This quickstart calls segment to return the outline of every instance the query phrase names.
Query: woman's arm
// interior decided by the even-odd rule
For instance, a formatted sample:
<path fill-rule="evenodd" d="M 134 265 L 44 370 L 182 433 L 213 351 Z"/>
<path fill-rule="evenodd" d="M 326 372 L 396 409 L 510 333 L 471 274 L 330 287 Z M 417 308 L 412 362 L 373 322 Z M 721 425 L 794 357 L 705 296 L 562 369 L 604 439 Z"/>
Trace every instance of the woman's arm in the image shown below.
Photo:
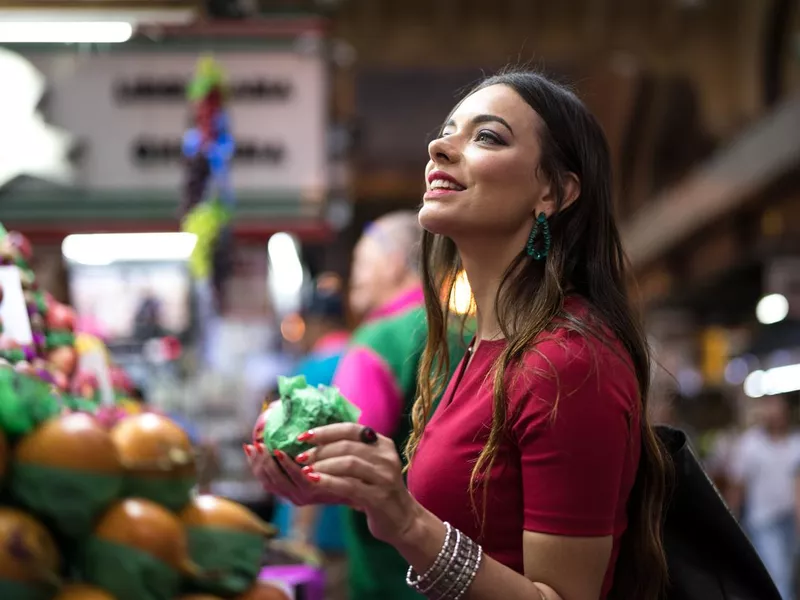
<path fill-rule="evenodd" d="M 595 600 L 599 598 L 612 547 L 611 536 L 587 538 L 575 538 L 528 532 L 523 532 L 523 547 L 525 562 L 525 577 L 487 556 L 483 557 L 480 568 L 465 598 L 469 600 L 541 600 Z M 419 514 L 402 537 L 395 542 L 396 548 L 418 573 L 423 573 L 433 564 L 445 540 L 445 524 L 429 512 L 419 507 Z"/>

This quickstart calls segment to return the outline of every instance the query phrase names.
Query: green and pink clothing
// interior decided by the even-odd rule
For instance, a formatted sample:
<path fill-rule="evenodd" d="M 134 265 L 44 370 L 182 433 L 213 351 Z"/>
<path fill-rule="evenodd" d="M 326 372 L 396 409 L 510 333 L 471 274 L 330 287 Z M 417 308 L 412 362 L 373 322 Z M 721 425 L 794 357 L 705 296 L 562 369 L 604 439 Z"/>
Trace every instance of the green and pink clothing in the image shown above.
<path fill-rule="evenodd" d="M 360 422 L 393 439 L 401 452 L 411 429 L 411 408 L 416 397 L 416 382 L 419 363 L 427 337 L 427 326 L 422 289 L 417 288 L 403 294 L 370 315 L 366 323 L 354 332 L 349 349 L 340 360 L 333 382 L 347 398 L 362 410 Z M 406 562 L 392 547 L 375 539 L 370 533 L 363 513 L 345 509 L 345 538 L 349 562 L 351 600 L 401 600 L 422 598 L 405 585 Z M 453 331 L 450 343 L 451 364 L 454 369 L 465 352 L 468 340 L 462 333 Z"/>

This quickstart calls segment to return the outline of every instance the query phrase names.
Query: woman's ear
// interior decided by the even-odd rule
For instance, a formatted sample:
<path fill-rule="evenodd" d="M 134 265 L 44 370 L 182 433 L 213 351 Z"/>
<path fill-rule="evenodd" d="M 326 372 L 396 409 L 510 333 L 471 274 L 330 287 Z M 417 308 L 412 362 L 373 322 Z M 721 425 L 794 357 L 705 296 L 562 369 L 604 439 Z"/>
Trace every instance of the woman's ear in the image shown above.
<path fill-rule="evenodd" d="M 581 196 L 581 184 L 579 179 L 576 174 L 569 172 L 565 177 L 563 193 L 564 193 L 563 200 L 562 210 L 568 207 Z"/>
<path fill-rule="evenodd" d="M 556 184 L 551 182 L 544 187 L 543 192 L 539 199 L 534 206 L 534 217 L 543 212 L 549 219 L 558 209 L 557 205 Z M 580 181 L 574 173 L 569 172 L 565 174 L 563 182 L 563 201 L 560 210 L 564 210 L 580 197 L 581 187 Z"/>

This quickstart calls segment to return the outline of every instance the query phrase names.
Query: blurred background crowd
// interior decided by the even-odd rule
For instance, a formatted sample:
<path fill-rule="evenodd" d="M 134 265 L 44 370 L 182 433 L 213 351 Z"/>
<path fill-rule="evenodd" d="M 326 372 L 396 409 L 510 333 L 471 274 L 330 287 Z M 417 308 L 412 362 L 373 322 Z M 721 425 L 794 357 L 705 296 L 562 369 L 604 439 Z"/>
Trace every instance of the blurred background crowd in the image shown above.
<path fill-rule="evenodd" d="M 403 236 L 360 236 L 385 214 L 415 210 L 421 202 L 426 146 L 465 86 L 503 65 L 524 63 L 572 84 L 607 131 L 615 167 L 617 209 L 626 250 L 637 279 L 629 284 L 645 318 L 656 362 L 651 406 L 657 421 L 686 429 L 699 456 L 776 578 L 792 579 L 797 529 L 800 525 L 798 403 L 800 387 L 800 2 L 793 0 L 281 0 L 4 0 L 0 5 L 0 223 L 30 240 L 37 280 L 58 300 L 75 307 L 78 330 L 100 338 L 147 402 L 178 417 L 206 452 L 205 488 L 248 504 L 272 519 L 273 504 L 250 475 L 241 449 L 264 402 L 275 394 L 277 376 L 299 372 L 331 381 L 334 366 L 319 360 L 336 354 L 354 325 L 415 287 L 386 255 Z M 463 277 L 451 302 L 457 312 L 470 310 L 469 284 Z M 14 314 L 4 302 L 5 337 Z M 291 538 L 294 519 L 285 518 L 284 531 Z"/>

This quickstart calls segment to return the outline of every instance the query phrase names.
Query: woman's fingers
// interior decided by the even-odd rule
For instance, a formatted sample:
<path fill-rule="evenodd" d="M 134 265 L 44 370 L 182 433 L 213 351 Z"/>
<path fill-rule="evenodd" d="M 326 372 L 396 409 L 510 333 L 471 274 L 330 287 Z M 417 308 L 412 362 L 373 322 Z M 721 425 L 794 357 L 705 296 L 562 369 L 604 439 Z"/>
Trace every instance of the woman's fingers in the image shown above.
<path fill-rule="evenodd" d="M 312 465 L 305 467 L 307 474 L 316 473 L 355 479 L 369 485 L 386 485 L 391 484 L 394 474 L 393 472 L 387 472 L 374 462 L 370 462 L 361 457 L 352 455 L 345 455 L 319 460 Z"/>
<path fill-rule="evenodd" d="M 301 467 L 293 460 L 283 452 L 277 451 L 275 453 L 275 457 L 279 466 L 286 476 L 289 481 L 294 485 L 302 489 L 308 488 L 309 484 L 308 479 L 304 475 Z"/>
<path fill-rule="evenodd" d="M 296 462 L 302 465 L 307 465 L 327 459 L 342 456 L 360 456 L 366 459 L 375 453 L 375 448 L 361 443 L 345 440 L 341 440 L 312 448 L 296 457 Z"/>
<path fill-rule="evenodd" d="M 300 435 L 297 439 L 316 445 L 331 444 L 335 442 L 347 440 L 354 442 L 358 442 L 366 445 L 362 439 L 362 433 L 366 427 L 355 423 L 337 423 L 316 428 L 308 431 Z M 388 439 L 383 436 L 378 435 L 378 444 Z"/>
<path fill-rule="evenodd" d="M 245 445 L 245 452 L 249 464 L 253 473 L 262 483 L 265 489 L 269 491 L 286 497 L 291 491 L 292 484 L 290 479 L 279 468 L 275 459 L 262 445 L 257 446 Z"/>
<path fill-rule="evenodd" d="M 341 476 L 336 476 L 325 473 L 310 472 L 306 475 L 314 488 L 319 490 L 327 496 L 341 498 L 343 503 L 349 505 L 357 510 L 362 511 L 372 503 L 372 496 L 375 495 L 370 493 L 370 486 L 359 480 L 351 477 Z"/>

